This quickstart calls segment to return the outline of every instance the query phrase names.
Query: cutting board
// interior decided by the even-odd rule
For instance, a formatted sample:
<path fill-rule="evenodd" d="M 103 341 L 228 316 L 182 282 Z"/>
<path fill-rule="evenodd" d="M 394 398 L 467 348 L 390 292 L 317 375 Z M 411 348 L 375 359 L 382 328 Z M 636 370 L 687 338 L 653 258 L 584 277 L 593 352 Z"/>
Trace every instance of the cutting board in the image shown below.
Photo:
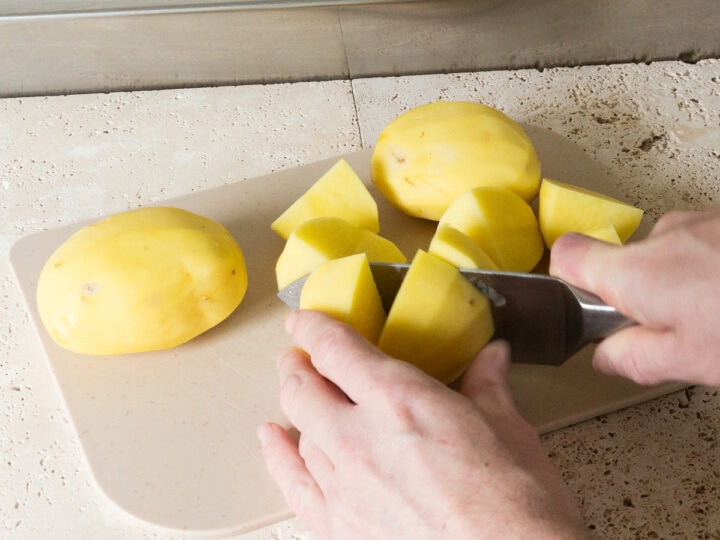
<path fill-rule="evenodd" d="M 37 279 L 45 260 L 70 234 L 86 223 L 41 232 L 18 241 L 9 256 L 50 368 L 53 373 L 93 475 L 102 492 L 127 513 L 148 524 L 174 531 L 185 531 L 197 536 L 224 536 L 249 531 L 291 516 L 282 496 L 268 476 L 255 438 L 256 425 L 269 420 L 286 423 L 277 403 L 278 386 L 274 359 L 289 342 L 282 328 L 287 309 L 275 296 L 274 264 L 284 242 L 271 231 L 270 223 L 339 158 L 343 156 L 364 180 L 378 202 L 382 235 L 394 240 L 410 259 L 418 247 L 426 248 L 435 224 L 405 216 L 393 208 L 375 191 L 369 179 L 370 149 L 165 201 L 164 205 L 185 208 L 225 224 L 245 251 L 250 283 L 244 302 L 228 320 L 185 345 L 166 351 L 122 356 L 90 357 L 59 349 L 40 324 L 34 298 Z M 624 380 L 595 374 L 591 365 L 591 349 L 586 348 L 561 367 L 513 365 L 509 376 L 521 413 L 543 433 L 676 390 L 677 384 L 643 388 Z M 613 181 L 575 144 L 545 129 L 526 127 L 542 159 L 544 175 L 616 196 Z M 645 222 L 638 234 L 646 234 L 650 226 Z"/>

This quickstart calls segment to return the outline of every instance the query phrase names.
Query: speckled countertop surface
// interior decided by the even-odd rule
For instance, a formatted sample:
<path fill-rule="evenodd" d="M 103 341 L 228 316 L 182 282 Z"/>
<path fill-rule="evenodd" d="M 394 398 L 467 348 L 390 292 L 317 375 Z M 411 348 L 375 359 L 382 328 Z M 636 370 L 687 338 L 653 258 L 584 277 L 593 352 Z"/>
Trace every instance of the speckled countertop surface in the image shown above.
<path fill-rule="evenodd" d="M 356 150 L 372 145 L 384 123 L 409 107 L 437 99 L 469 99 L 495 106 L 519 121 L 548 128 L 571 139 L 619 179 L 621 193 L 656 217 L 669 209 L 717 206 L 720 196 L 720 60 L 708 60 L 693 65 L 676 62 L 523 71 L 438 75 L 275 85 L 0 100 L 0 538 L 167 538 L 128 519 L 97 492 L 30 324 L 6 256 L 12 243 L 26 234 Z M 720 400 L 715 389 L 693 387 L 686 390 L 543 436 L 547 450 L 576 494 L 589 530 L 604 538 L 720 538 Z M 238 537 L 248 540 L 311 538 L 294 520 Z"/>

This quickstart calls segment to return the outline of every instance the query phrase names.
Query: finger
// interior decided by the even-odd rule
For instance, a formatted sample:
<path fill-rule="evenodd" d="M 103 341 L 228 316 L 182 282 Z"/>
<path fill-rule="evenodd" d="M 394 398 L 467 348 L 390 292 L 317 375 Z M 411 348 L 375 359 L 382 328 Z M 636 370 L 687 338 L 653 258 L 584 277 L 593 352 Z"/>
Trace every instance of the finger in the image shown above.
<path fill-rule="evenodd" d="M 701 219 L 702 213 L 682 211 L 671 211 L 660 217 L 660 218 L 653 227 L 650 234 L 654 236 L 662 234 L 677 228 L 691 223 Z"/>
<path fill-rule="evenodd" d="M 508 343 L 502 340 L 496 340 L 485 346 L 476 357 L 461 379 L 459 391 L 482 408 L 489 406 L 504 408 L 514 408 L 514 402 L 506 380 L 510 362 L 510 349 Z"/>
<path fill-rule="evenodd" d="M 306 467 L 318 484 L 321 490 L 324 493 L 335 470 L 333 463 L 323 451 L 308 437 L 301 434 L 298 446 L 299 452 L 305 463 Z"/>
<path fill-rule="evenodd" d="M 695 225 L 720 217 L 720 209 L 716 207 L 699 211 L 671 211 L 663 215 L 656 223 L 651 232 L 651 236 L 657 236 L 683 228 L 690 228 Z"/>
<path fill-rule="evenodd" d="M 568 233 L 558 238 L 552 246 L 549 273 L 594 294 L 622 313 L 637 320 L 639 319 L 638 309 L 644 302 L 642 298 L 638 298 L 638 291 L 645 289 L 637 287 L 636 281 L 644 279 L 647 275 L 640 266 L 642 262 L 634 253 L 629 246 L 621 247 L 576 233 Z"/>
<path fill-rule="evenodd" d="M 302 519 L 312 530 L 321 531 L 325 525 L 325 503 L 323 495 L 318 485 L 307 468 L 304 461 L 300 455 L 297 446 L 287 432 L 281 426 L 271 423 L 260 425 L 257 431 L 257 435 L 260 442 L 264 459 L 270 475 L 279 487 L 292 512 Z"/>
<path fill-rule="evenodd" d="M 389 358 L 348 326 L 318 311 L 300 310 L 288 317 L 286 324 L 287 330 L 299 346 L 309 354 L 312 363 L 319 373 L 334 383 L 355 403 L 359 403 L 371 388 L 373 396 L 377 391 L 378 375 L 377 371 L 384 360 Z"/>
<path fill-rule="evenodd" d="M 607 269 L 608 262 L 618 250 L 617 246 L 577 233 L 568 233 L 559 237 L 553 245 L 550 255 L 550 264 L 549 273 L 587 290 L 594 290 L 602 276 L 602 272 Z"/>
<path fill-rule="evenodd" d="M 672 332 L 664 330 L 656 330 L 639 326 L 634 326 L 625 329 L 607 338 L 596 347 L 593 360 L 594 368 L 606 374 L 622 376 L 642 385 L 650 385 L 669 380 L 677 376 L 676 342 Z M 670 360 L 674 365 L 667 365 Z"/>
<path fill-rule="evenodd" d="M 280 355 L 278 362 L 278 368 L 280 379 L 280 404 L 283 411 L 291 422 L 299 431 L 308 435 L 322 446 L 327 447 L 340 428 L 346 424 L 345 413 L 353 407 L 344 394 L 333 384 L 317 372 L 304 352 L 295 348 L 290 348 Z"/>

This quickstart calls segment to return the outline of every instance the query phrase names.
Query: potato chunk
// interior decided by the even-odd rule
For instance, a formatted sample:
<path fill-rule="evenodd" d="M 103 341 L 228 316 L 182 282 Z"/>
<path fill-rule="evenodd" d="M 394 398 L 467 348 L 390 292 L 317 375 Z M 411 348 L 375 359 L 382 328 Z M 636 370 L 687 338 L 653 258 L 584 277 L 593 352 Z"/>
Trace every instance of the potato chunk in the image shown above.
<path fill-rule="evenodd" d="M 621 245 L 622 243 L 615 229 L 612 225 L 607 225 L 602 227 L 598 227 L 588 231 L 584 231 L 583 234 L 609 243 L 617 245 Z"/>
<path fill-rule="evenodd" d="M 376 344 L 386 317 L 381 298 L 376 287 L 366 253 L 360 253 L 328 261 L 322 264 L 315 269 L 304 284 L 300 297 L 299 308 L 322 311 L 335 318 L 348 324 L 372 343 Z"/>
<path fill-rule="evenodd" d="M 406 257 L 393 242 L 374 233 L 351 224 L 341 218 L 329 217 L 321 217 L 302 223 L 292 231 L 276 263 L 276 275 L 278 288 L 281 289 L 303 276 L 310 273 L 318 266 L 325 261 L 359 253 L 366 253 L 370 261 L 381 262 L 402 263 L 406 262 Z"/>
<path fill-rule="evenodd" d="M 538 210 L 539 225 L 546 245 L 551 248 L 555 240 L 564 233 L 571 232 L 583 233 L 610 224 L 614 227 L 621 242 L 625 243 L 640 224 L 643 214 L 643 210 L 618 200 L 596 192 L 551 179 L 543 179 L 539 193 Z"/>
<path fill-rule="evenodd" d="M 440 101 L 412 109 L 392 120 L 379 135 L 371 160 L 371 178 L 378 189 L 392 204 L 409 215 L 437 221 L 454 199 L 469 189 L 480 186 L 498 186 L 510 189 L 529 202 L 536 196 L 540 183 L 540 163 L 532 143 L 520 125 L 498 110 L 480 104 L 467 102 Z"/>
<path fill-rule="evenodd" d="M 516 194 L 504 188 L 480 187 L 469 191 L 458 197 L 441 217 L 440 225 L 449 225 L 462 232 L 476 242 L 502 271 L 528 272 L 536 266 L 544 252 L 544 246 L 536 218 L 530 206 Z"/>
<path fill-rule="evenodd" d="M 413 364 L 445 384 L 451 382 L 460 376 L 483 346 L 490 340 L 495 331 L 489 302 L 485 296 L 460 274 L 459 269 L 419 249 L 402 283 L 390 310 L 377 347 L 389 355 Z"/>
<path fill-rule="evenodd" d="M 341 159 L 319 179 L 299 198 L 271 224 L 271 228 L 284 239 L 288 238 L 292 230 L 301 223 L 319 217 L 339 217 L 357 226 L 375 233 L 379 233 L 379 222 L 377 204 L 364 184 L 346 161 Z"/>
<path fill-rule="evenodd" d="M 468 236 L 447 223 L 439 224 L 429 246 L 428 252 L 459 268 L 481 269 L 488 270 L 498 270 L 497 266 L 482 248 Z"/>
<path fill-rule="evenodd" d="M 171 348 L 192 339 L 227 318 L 241 302 L 247 289 L 247 273 L 242 251 L 230 233 L 218 223 L 193 213 L 175 208 L 145 208 L 117 214 L 81 229 L 58 248 L 47 261 L 40 275 L 37 290 L 37 304 L 44 326 L 59 345 L 75 352 L 98 355 L 122 354 Z"/>

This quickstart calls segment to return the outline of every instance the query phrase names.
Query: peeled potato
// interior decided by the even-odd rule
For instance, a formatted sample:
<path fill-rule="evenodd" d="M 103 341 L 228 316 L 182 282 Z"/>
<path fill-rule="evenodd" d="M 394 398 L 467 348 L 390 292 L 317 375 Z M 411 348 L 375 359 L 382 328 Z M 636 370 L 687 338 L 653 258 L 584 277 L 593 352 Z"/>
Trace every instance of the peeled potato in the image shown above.
<path fill-rule="evenodd" d="M 325 261 L 359 253 L 366 253 L 369 260 L 376 262 L 405 263 L 407 259 L 397 246 L 389 240 L 369 231 L 358 227 L 340 218 L 330 217 L 321 217 L 302 223 L 292 231 L 276 263 L 276 276 L 278 288 L 281 289 L 296 280 L 310 273 L 318 266 Z"/>
<path fill-rule="evenodd" d="M 428 248 L 428 252 L 459 268 L 481 269 L 488 270 L 498 270 L 497 266 L 482 248 L 467 235 L 447 223 L 439 224 Z"/>
<path fill-rule="evenodd" d="M 538 220 L 545 243 L 549 249 L 556 239 L 563 234 L 569 232 L 583 233 L 609 224 L 614 227 L 621 242 L 626 242 L 638 227 L 643 215 L 643 210 L 618 200 L 596 192 L 551 179 L 543 179 L 539 193 L 538 208 Z"/>
<path fill-rule="evenodd" d="M 75 352 L 98 355 L 122 354 L 171 348 L 190 340 L 226 319 L 241 302 L 247 289 L 247 274 L 243 253 L 231 234 L 219 224 L 207 218 L 176 208 L 146 208 L 117 214 L 81 229 L 60 246 L 46 262 L 38 281 L 37 305 L 44 326 L 59 345 Z"/>
<path fill-rule="evenodd" d="M 483 294 L 461 275 L 458 269 L 434 256 L 419 250 L 412 262 L 390 309 L 378 343 L 380 349 L 391 356 L 411 363 L 442 382 L 449 383 L 459 377 L 480 350 L 491 338 L 494 332 L 494 325 L 489 301 Z"/>
<path fill-rule="evenodd" d="M 621 245 L 622 243 L 615 229 L 612 225 L 608 225 L 599 227 L 583 232 L 585 235 L 613 244 L 617 245 Z"/>
<path fill-rule="evenodd" d="M 299 305 L 300 309 L 320 310 L 348 324 L 372 343 L 376 343 L 386 318 L 381 298 L 376 287 L 366 253 L 360 253 L 341 258 L 330 260 L 320 265 L 311 273 L 302 288 Z"/>
<path fill-rule="evenodd" d="M 412 109 L 391 121 L 379 135 L 371 160 L 371 178 L 378 189 L 392 204 L 409 215 L 437 221 L 454 199 L 470 189 L 480 186 L 498 186 L 510 189 L 526 201 L 531 201 L 537 194 L 540 183 L 540 163 L 532 143 L 520 125 L 498 110 L 480 104 L 467 102 L 440 101 Z"/>
<path fill-rule="evenodd" d="M 462 232 L 476 242 L 501 271 L 529 272 L 537 265 L 544 252 L 543 240 L 539 230 L 537 220 L 531 207 L 516 194 L 504 188 L 480 187 L 469 191 L 457 198 L 442 216 L 439 225 L 449 225 Z"/>
<path fill-rule="evenodd" d="M 346 161 L 341 159 L 319 179 L 299 198 L 271 224 L 271 228 L 284 239 L 287 239 L 293 229 L 301 223 L 319 217 L 339 217 L 357 226 L 375 233 L 379 233 L 379 222 L 377 204 L 362 181 Z"/>

